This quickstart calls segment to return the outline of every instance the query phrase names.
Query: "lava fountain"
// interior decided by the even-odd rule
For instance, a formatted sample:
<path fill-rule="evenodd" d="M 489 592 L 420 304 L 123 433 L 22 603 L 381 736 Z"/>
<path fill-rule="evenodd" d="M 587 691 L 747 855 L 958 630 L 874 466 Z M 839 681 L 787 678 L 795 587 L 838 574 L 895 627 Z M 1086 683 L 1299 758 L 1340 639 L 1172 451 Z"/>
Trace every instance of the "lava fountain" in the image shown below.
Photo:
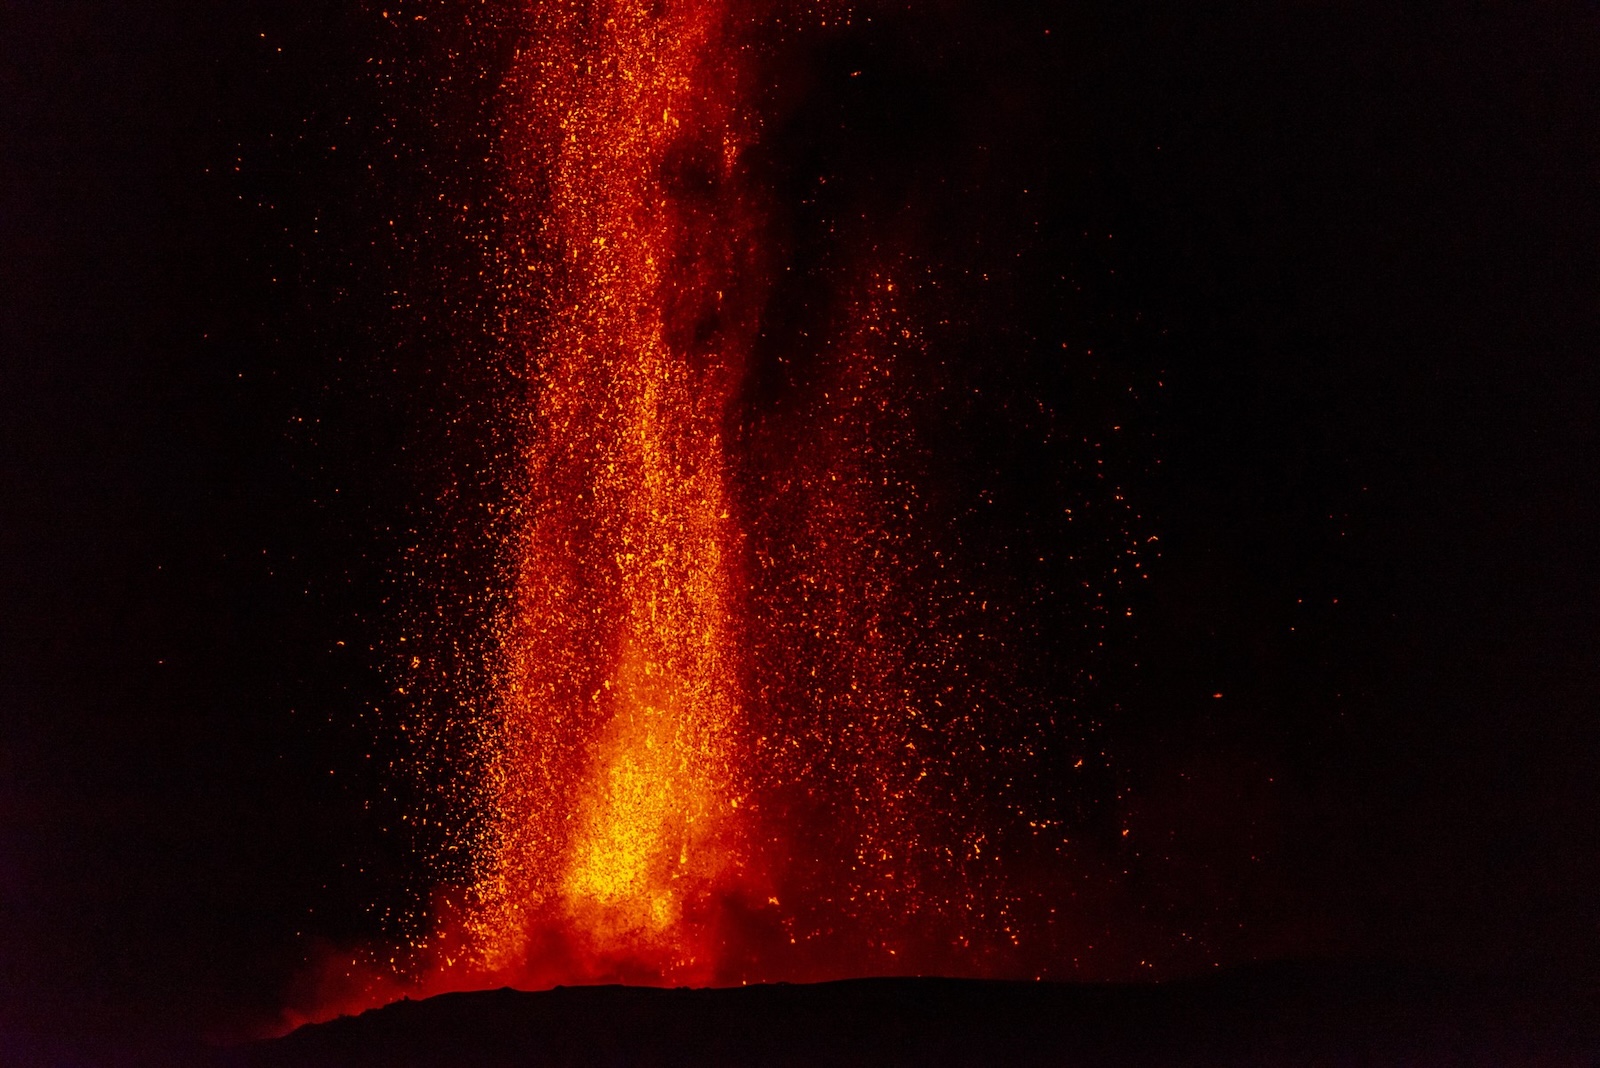
<path fill-rule="evenodd" d="M 780 197 L 772 138 L 784 106 L 781 54 L 811 62 L 793 40 L 851 20 L 833 8 L 694 0 L 572 0 L 534 5 L 502 89 L 504 343 L 532 386 L 515 404 L 523 446 L 507 479 L 514 502 L 503 607 L 485 656 L 493 666 L 471 771 L 468 882 L 437 893 L 431 931 L 404 951 L 345 961 L 317 1015 L 445 990 L 613 981 L 697 985 L 887 974 L 1083 975 L 1093 947 L 1081 920 L 1115 881 L 1128 831 L 1108 804 L 1109 760 L 1080 704 L 1112 620 L 1127 617 L 1122 581 L 1139 571 L 1137 518 L 1082 426 L 1065 445 L 1054 415 L 1026 384 L 987 390 L 961 376 L 990 373 L 983 360 L 942 354 L 992 326 L 990 275 L 953 254 L 933 187 L 878 216 L 807 215 Z M 976 423 L 1041 437 L 1042 474 L 1008 478 L 950 445 Z M 1109 862 L 1084 867 L 1075 838 L 1096 820 Z M 810 282 L 788 260 L 799 234 L 812 243 Z M 1069 345 L 1051 336 L 1040 351 L 1056 362 Z M 1009 521 L 985 510 L 1009 492 Z"/>
<path fill-rule="evenodd" d="M 511 163 L 536 305 L 523 308 L 536 389 L 513 603 L 502 636 L 496 719 L 488 744 L 486 795 L 493 806 L 466 930 L 483 966 L 497 975 L 554 967 L 565 980 L 617 976 L 655 981 L 706 982 L 713 978 L 716 901 L 761 890 L 747 865 L 748 740 L 745 734 L 742 547 L 725 444 L 730 415 L 753 339 L 761 294 L 760 211 L 742 160 L 753 137 L 737 21 L 727 5 L 700 0 L 543 5 L 536 47 L 520 53 L 512 73 Z"/>

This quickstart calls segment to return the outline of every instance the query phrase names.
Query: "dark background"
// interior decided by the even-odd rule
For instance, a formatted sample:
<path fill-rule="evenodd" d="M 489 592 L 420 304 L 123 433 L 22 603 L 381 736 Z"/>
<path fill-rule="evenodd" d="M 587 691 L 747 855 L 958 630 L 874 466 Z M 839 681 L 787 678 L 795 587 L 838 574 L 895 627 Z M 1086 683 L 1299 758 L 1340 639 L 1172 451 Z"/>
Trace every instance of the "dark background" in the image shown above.
<path fill-rule="evenodd" d="M 1121 815 L 1146 842 L 1128 893 L 1158 928 L 1239 931 L 1214 957 L 1377 957 L 1430 966 L 1593 978 L 1600 959 L 1600 739 L 1595 546 L 1597 159 L 1600 26 L 1581 5 L 1342 4 L 946 5 L 835 42 L 904 75 L 836 87 L 827 53 L 807 75 L 816 113 L 846 106 L 904 138 L 851 171 L 858 182 L 994 138 L 1006 159 L 966 188 L 975 211 L 1028 182 L 1071 192 L 1043 211 L 1063 261 L 1092 264 L 1098 282 L 1076 311 L 1139 312 L 1148 329 L 1120 334 L 1130 366 L 1163 384 L 1134 414 L 1150 443 L 1126 461 L 1127 480 L 1165 548 L 1142 597 L 1106 739 L 1118 758 Z M 483 342 L 492 313 L 470 295 L 493 238 L 492 93 L 515 19 L 490 5 L 355 5 L 15 2 L 0 6 L 0 441 L 0 1035 L 120 1043 L 234 1027 L 268 1013 L 314 946 L 390 931 L 414 872 L 372 712 L 391 690 L 383 669 L 408 553 L 496 491 L 482 486 L 438 503 L 496 444 Z M 1023 211 L 992 210 L 984 232 L 1036 257 Z M 907 121 L 935 97 L 962 120 L 944 128 Z M 967 98 L 1010 102 L 990 128 L 958 104 Z M 1022 314 L 1046 321 L 1058 294 L 1043 286 Z M 849 161 L 847 137 L 805 150 Z"/>

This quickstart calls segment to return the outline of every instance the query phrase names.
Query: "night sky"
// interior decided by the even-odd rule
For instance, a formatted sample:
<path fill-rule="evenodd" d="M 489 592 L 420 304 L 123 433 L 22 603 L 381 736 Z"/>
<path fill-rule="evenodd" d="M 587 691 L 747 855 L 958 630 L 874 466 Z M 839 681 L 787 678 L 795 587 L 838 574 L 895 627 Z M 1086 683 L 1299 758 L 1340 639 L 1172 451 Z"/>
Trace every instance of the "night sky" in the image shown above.
<path fill-rule="evenodd" d="M 1596 568 L 1600 204 L 1600 21 L 1580 4 L 1437 4 L 1406 12 L 1375 3 L 983 4 L 944 0 L 787 53 L 763 160 L 789 256 L 823 262 L 835 220 L 877 218 L 911 188 L 929 205 L 895 235 L 922 256 L 994 274 L 1000 298 L 974 283 L 949 295 L 964 327 L 945 373 L 986 400 L 944 410 L 931 480 L 998 503 L 960 534 L 968 550 L 1073 533 L 1042 529 L 1032 502 L 1102 458 L 1161 547 L 1079 698 L 1109 765 L 1071 797 L 1096 864 L 1121 874 L 1090 908 L 1112 948 L 1089 977 L 1176 976 L 1260 959 L 1376 959 L 1423 967 L 1594 978 L 1600 962 L 1600 571 Z M 392 937 L 426 895 L 439 831 L 396 829 L 424 786 L 388 772 L 397 640 L 419 612 L 417 594 L 490 567 L 496 530 L 481 521 L 508 433 L 490 297 L 474 286 L 489 263 L 497 211 L 495 90 L 517 38 L 515 4 L 63 2 L 0 6 L 0 1052 L 29 1033 L 115 1043 L 236 1030 L 270 1019 L 317 952 Z M 1047 632 L 1076 618 L 1064 594 L 1047 600 L 1029 668 L 1039 689 L 1078 646 Z M 1102 453 L 1045 450 L 1020 415 L 1032 405 L 1083 425 Z M 1028 572 L 1001 552 L 992 588 L 1065 589 L 1076 571 Z M 774 291 L 770 329 L 802 329 L 813 298 L 799 280 Z M 774 363 L 754 368 L 751 405 L 783 389 Z"/>

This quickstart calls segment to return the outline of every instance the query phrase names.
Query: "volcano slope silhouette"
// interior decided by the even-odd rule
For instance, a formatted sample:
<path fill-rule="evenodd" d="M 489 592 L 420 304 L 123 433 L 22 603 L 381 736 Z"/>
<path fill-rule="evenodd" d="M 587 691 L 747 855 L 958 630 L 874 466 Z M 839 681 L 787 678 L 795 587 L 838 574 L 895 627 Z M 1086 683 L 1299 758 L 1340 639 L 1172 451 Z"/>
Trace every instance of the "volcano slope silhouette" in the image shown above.
<path fill-rule="evenodd" d="M 1096 1066 L 1477 1065 L 1481 1066 L 1600 1066 L 1600 1003 L 1593 990 L 1551 989 L 1538 982 L 1468 980 L 1366 967 L 1295 965 L 1162 984 L 1101 986 L 938 979 L 876 979 L 702 990 L 610 986 L 450 994 L 302 1028 L 284 1038 L 233 1048 L 218 1055 L 225 1068 L 377 1068 L 450 1068 L 650 1066 L 931 1066 L 1026 1065 Z"/>

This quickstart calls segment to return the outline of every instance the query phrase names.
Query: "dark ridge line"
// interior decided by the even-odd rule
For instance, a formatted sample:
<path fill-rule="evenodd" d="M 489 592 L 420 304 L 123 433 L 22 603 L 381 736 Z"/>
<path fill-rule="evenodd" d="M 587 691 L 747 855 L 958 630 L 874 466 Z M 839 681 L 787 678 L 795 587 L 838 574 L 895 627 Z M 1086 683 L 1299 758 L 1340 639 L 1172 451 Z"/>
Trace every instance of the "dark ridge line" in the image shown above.
<path fill-rule="evenodd" d="M 504 988 L 399 1001 L 365 1013 L 302 1027 L 286 1037 L 218 1051 L 213 1062 L 221 1068 L 445 1068 L 667 1066 L 776 1068 L 802 1065 L 949 1066 L 1018 1064 L 1139 1068 L 1143 1066 L 1432 1065 L 1600 1067 L 1600 987 L 1559 985 L 1533 977 L 1488 977 L 1360 964 L 1289 963 L 1257 966 L 1166 982 L 1101 984 L 937 977 L 878 977 L 711 988 L 664 988 L 621 985 L 566 986 L 535 992 Z"/>

